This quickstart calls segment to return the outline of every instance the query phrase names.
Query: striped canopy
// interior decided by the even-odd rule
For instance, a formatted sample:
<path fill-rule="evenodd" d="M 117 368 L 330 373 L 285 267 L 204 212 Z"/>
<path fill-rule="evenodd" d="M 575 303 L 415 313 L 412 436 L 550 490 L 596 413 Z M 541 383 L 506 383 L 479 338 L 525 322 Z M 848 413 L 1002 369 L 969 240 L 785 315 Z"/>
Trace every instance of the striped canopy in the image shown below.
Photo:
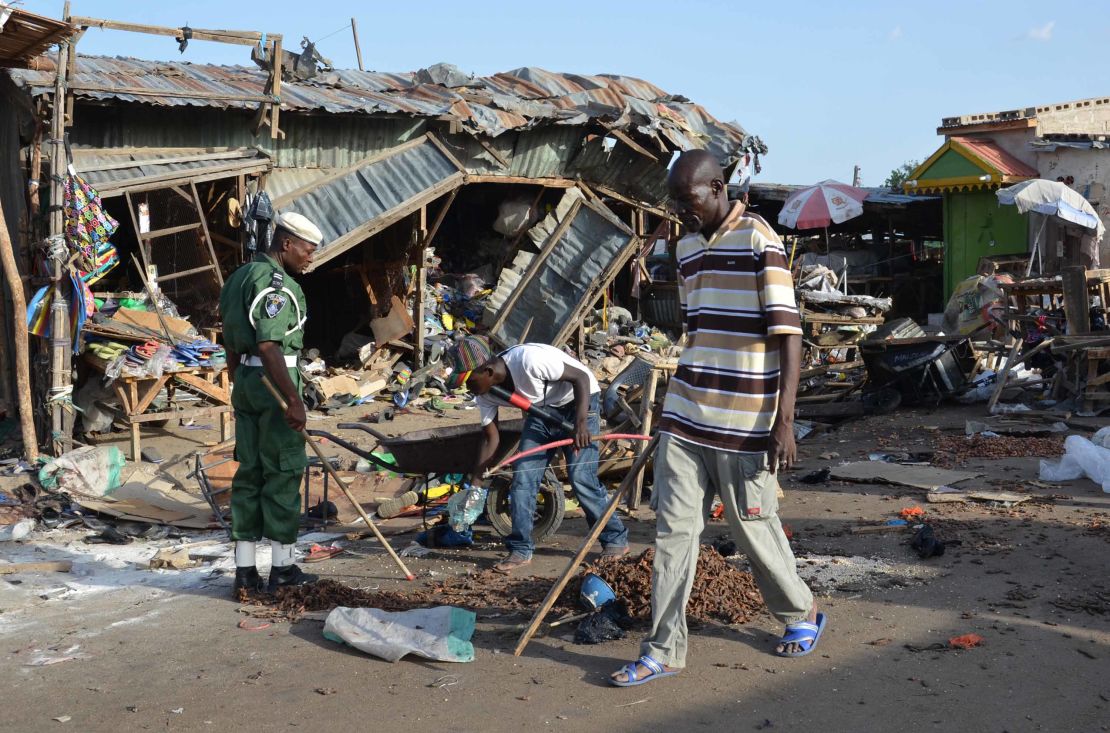
<path fill-rule="evenodd" d="M 869 193 L 865 190 L 832 180 L 825 180 L 813 186 L 796 191 L 786 199 L 778 218 L 779 224 L 794 229 L 805 229 L 822 228 L 860 216 L 863 212 L 862 203 Z"/>

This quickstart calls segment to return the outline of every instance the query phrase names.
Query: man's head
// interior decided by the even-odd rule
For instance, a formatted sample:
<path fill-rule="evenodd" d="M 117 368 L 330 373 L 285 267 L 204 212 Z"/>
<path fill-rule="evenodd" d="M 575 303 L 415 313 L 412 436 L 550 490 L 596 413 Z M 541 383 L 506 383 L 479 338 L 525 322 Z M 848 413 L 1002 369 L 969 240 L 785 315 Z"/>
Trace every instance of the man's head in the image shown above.
<path fill-rule="evenodd" d="M 451 374 L 445 379 L 445 385 L 450 389 L 457 389 L 465 385 L 474 394 L 485 394 L 496 382 L 495 367 L 497 360 L 493 356 L 486 340 L 475 336 L 468 336 L 449 349 L 445 356 L 445 364 L 451 368 Z"/>
<path fill-rule="evenodd" d="M 673 165 L 667 179 L 668 190 L 676 214 L 689 233 L 701 232 L 708 235 L 715 231 L 728 214 L 729 208 L 726 183 L 722 169 L 714 156 L 705 150 L 696 149 L 682 153 Z"/>
<path fill-rule="evenodd" d="M 317 248 L 323 240 L 323 235 L 319 228 L 303 215 L 293 212 L 279 214 L 275 220 L 276 230 L 268 252 L 281 262 L 286 270 L 296 274 L 303 273 L 308 267 Z"/>

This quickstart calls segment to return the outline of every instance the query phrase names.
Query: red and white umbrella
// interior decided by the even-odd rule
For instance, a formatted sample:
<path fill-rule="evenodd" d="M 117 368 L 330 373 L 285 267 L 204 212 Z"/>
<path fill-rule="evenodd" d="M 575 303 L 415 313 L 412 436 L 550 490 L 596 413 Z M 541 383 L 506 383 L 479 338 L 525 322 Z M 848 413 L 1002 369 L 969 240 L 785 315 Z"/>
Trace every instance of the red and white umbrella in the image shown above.
<path fill-rule="evenodd" d="M 862 203 L 869 193 L 865 190 L 829 179 L 795 192 L 787 198 L 778 217 L 779 224 L 794 229 L 810 229 L 827 227 L 834 223 L 841 223 L 863 214 Z"/>

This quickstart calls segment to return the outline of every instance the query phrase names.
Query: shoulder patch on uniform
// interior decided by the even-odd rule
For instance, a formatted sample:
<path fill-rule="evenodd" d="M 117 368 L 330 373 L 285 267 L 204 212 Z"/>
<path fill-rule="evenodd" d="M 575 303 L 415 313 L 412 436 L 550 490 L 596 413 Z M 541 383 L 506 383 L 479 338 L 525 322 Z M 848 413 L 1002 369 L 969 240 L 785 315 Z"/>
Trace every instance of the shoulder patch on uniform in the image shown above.
<path fill-rule="evenodd" d="M 282 271 L 274 269 L 272 273 L 269 287 L 279 290 L 283 287 L 284 279 L 284 274 Z"/>
<path fill-rule="evenodd" d="M 285 295 L 281 293 L 270 293 L 265 296 L 264 303 L 264 310 L 268 318 L 274 318 L 281 312 L 287 303 L 287 299 Z"/>

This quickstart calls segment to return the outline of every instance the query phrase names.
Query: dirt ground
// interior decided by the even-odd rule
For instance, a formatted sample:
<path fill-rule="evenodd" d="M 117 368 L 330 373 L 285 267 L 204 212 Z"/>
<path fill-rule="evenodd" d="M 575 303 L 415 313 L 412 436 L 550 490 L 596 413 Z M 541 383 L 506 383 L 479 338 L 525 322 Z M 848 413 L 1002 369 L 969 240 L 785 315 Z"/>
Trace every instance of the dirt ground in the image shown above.
<path fill-rule="evenodd" d="M 770 654 L 781 628 L 766 614 L 743 627 L 709 626 L 693 630 L 688 668 L 676 677 L 627 690 L 609 687 L 606 675 L 637 656 L 638 629 L 626 639 L 594 646 L 575 645 L 571 626 L 535 639 L 518 659 L 511 652 L 527 614 L 506 615 L 479 607 L 475 662 L 451 665 L 408 658 L 392 665 L 323 639 L 320 621 L 279 622 L 261 631 L 240 630 L 239 604 L 230 599 L 229 560 L 192 573 L 190 582 L 109 560 L 110 552 L 77 556 L 74 574 L 88 593 L 38 592 L 69 579 L 25 576 L 0 578 L 0 731 L 218 730 L 223 731 L 332 730 L 435 731 L 582 730 L 616 731 L 689 730 L 859 731 L 864 730 L 1010 731 L 1096 731 L 1110 728 L 1110 496 L 1086 480 L 1051 486 L 1035 485 L 1038 458 L 969 459 L 956 466 L 983 473 L 966 486 L 1026 493 L 1032 500 L 1009 508 L 984 504 L 926 504 L 923 492 L 898 486 L 839 483 L 803 485 L 800 475 L 885 447 L 905 451 L 932 449 L 939 436 L 962 434 L 965 419 L 982 417 L 981 407 L 910 411 L 858 421 L 800 443 L 802 464 L 784 478 L 783 520 L 792 530 L 795 551 L 830 623 L 815 653 L 801 659 L 782 659 Z M 406 585 L 375 542 L 350 542 L 351 553 L 311 566 L 313 573 L 361 587 L 402 588 Z M 910 506 L 922 506 L 941 540 L 956 541 L 943 556 L 921 561 L 908 545 L 909 532 L 853 534 L 862 524 L 884 522 Z M 407 561 L 422 583 L 487 568 L 501 552 L 488 535 L 472 550 L 444 550 Z M 583 519 L 569 515 L 559 534 L 539 549 L 531 572 L 554 579 L 585 533 Z M 144 440 L 169 458 L 170 470 L 183 478 L 189 454 L 218 437 L 215 430 L 173 430 Z M 637 552 L 651 543 L 654 519 L 647 509 L 626 519 Z M 393 432 L 458 422 L 431 416 L 402 416 L 386 427 Z M 983 636 L 982 646 L 960 652 L 930 648 L 967 632 Z M 6 557 L 22 560 L 39 552 L 34 541 L 0 547 Z M 75 547 L 86 532 L 70 531 L 57 545 Z M 707 541 L 727 532 L 715 521 L 706 528 Z M 377 408 L 348 409 L 339 419 L 357 418 Z M 134 557 L 153 555 L 152 546 L 130 545 Z M 463 422 L 477 419 L 473 411 L 457 411 Z M 408 545 L 411 534 L 395 537 L 397 547 Z M 327 429 L 333 418 L 309 426 Z"/>

